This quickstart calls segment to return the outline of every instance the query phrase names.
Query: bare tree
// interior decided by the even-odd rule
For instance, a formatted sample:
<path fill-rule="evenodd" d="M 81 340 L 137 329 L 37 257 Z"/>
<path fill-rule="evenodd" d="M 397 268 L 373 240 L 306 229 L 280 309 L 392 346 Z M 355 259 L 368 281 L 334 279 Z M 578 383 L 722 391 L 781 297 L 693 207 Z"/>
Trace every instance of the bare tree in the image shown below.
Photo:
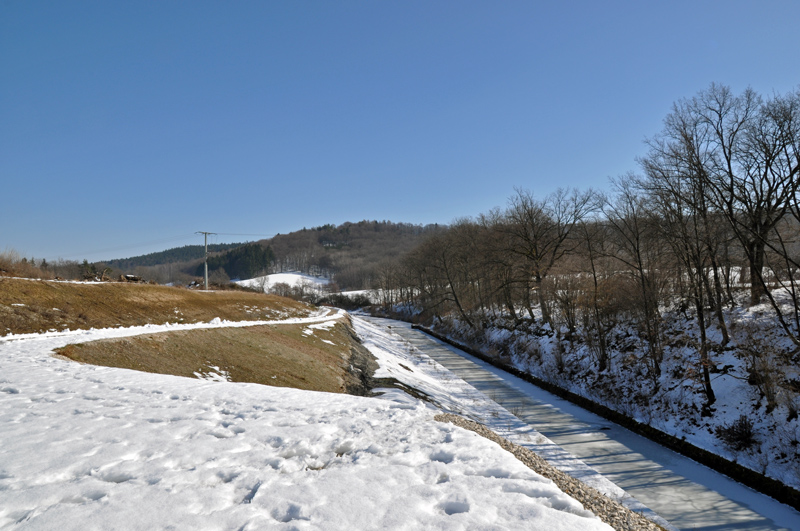
<path fill-rule="evenodd" d="M 509 252 L 513 239 L 506 227 L 507 223 L 504 215 L 498 208 L 486 214 L 479 216 L 479 222 L 483 228 L 484 236 L 482 247 L 485 273 L 491 284 L 490 288 L 493 301 L 501 307 L 505 308 L 516 324 L 521 323 L 521 318 L 517 311 L 516 303 L 530 301 L 521 292 L 526 291 L 529 283 L 524 274 L 524 263 L 518 254 Z"/>
<path fill-rule="evenodd" d="M 595 206 L 593 192 L 561 189 L 543 199 L 536 199 L 530 192 L 518 189 L 516 194 L 510 201 L 506 214 L 507 221 L 505 229 L 511 238 L 511 247 L 507 250 L 524 258 L 528 274 L 538 299 L 543 321 L 552 326 L 552 318 L 543 288 L 543 282 L 556 262 L 566 254 L 573 250 L 577 244 L 576 240 L 568 239 L 574 228 Z M 534 318 L 530 305 L 528 305 L 529 314 Z"/>
<path fill-rule="evenodd" d="M 584 327 L 587 344 L 592 351 L 596 353 L 598 365 L 598 373 L 602 374 L 608 367 L 610 359 L 608 340 L 608 334 L 616 323 L 614 317 L 615 313 L 613 289 L 610 285 L 610 278 L 613 273 L 609 263 L 608 241 L 609 226 L 597 219 L 583 221 L 579 224 L 578 231 L 582 241 L 580 256 L 584 265 L 588 270 L 591 283 L 586 292 L 583 303 L 584 309 Z"/>
<path fill-rule="evenodd" d="M 662 251 L 659 240 L 656 236 L 658 221 L 653 218 L 643 196 L 636 187 L 637 176 L 629 174 L 622 178 L 611 181 L 617 196 L 606 201 L 603 210 L 612 232 L 611 236 L 616 248 L 613 256 L 628 268 L 638 286 L 640 314 L 647 341 L 649 367 L 652 378 L 656 383 L 661 373 L 661 364 L 663 360 L 662 329 L 659 307 L 662 288 L 659 268 Z"/>
<path fill-rule="evenodd" d="M 716 399 L 710 380 L 710 369 L 711 363 L 706 329 L 707 325 L 705 310 L 707 301 L 705 296 L 706 292 L 704 282 L 707 278 L 705 269 L 707 256 L 706 249 L 702 235 L 705 228 L 702 215 L 698 215 L 694 207 L 701 201 L 695 196 L 702 191 L 697 185 L 698 180 L 665 179 L 660 175 L 654 175 L 647 184 L 651 187 L 651 198 L 657 210 L 661 222 L 659 226 L 662 237 L 668 242 L 675 255 L 683 264 L 684 275 L 688 280 L 690 297 L 694 307 L 700 336 L 698 349 L 704 386 L 708 404 L 712 404 Z M 681 190 L 686 185 L 695 192 Z M 721 328 L 725 333 L 727 343 L 727 328 Z"/>
<path fill-rule="evenodd" d="M 750 304 L 757 304 L 768 291 L 763 274 L 766 248 L 772 231 L 797 200 L 797 194 L 800 183 L 800 156 L 797 152 L 798 95 L 775 96 L 765 104 L 760 96 L 750 89 L 736 97 L 728 87 L 711 84 L 710 88 L 689 101 L 679 102 L 673 112 L 690 114 L 697 119 L 699 126 L 706 129 L 709 140 L 704 152 L 705 174 L 710 190 L 709 197 L 720 211 L 724 213 L 744 249 L 749 264 L 750 282 Z"/>
<path fill-rule="evenodd" d="M 707 208 L 699 207 L 697 212 L 714 210 L 722 215 L 742 247 L 748 264 L 751 306 L 759 303 L 763 297 L 767 297 L 787 335 L 800 347 L 800 331 L 791 329 L 784 316 L 784 311 L 768 287 L 765 274 L 767 248 L 787 259 L 777 228 L 783 219 L 794 212 L 800 183 L 800 92 L 783 96 L 777 95 L 764 102 L 760 96 L 750 89 L 737 96 L 727 87 L 713 84 L 692 99 L 678 101 L 666 119 L 664 131 L 651 143 L 650 170 L 671 158 L 670 164 L 680 162 L 686 178 L 699 181 L 692 186 L 702 186 L 702 192 L 698 197 L 707 202 Z M 718 293 L 722 291 L 719 278 L 714 278 Z M 800 323 L 800 314 L 795 312 L 796 328 Z"/>
<path fill-rule="evenodd" d="M 720 252 L 731 238 L 728 228 L 720 211 L 715 209 L 710 197 L 709 177 L 707 169 L 710 163 L 709 132 L 693 114 L 676 109 L 665 121 L 665 132 L 649 141 L 650 150 L 647 156 L 639 160 L 647 176 L 643 186 L 658 207 L 661 216 L 671 224 L 671 230 L 665 232 L 665 236 L 686 267 L 692 281 L 692 289 L 705 289 L 708 301 L 715 313 L 718 325 L 723 337 L 723 346 L 729 342 L 729 335 L 722 309 L 724 295 Z M 713 290 L 707 274 L 707 269 L 713 280 Z M 697 306 L 699 293 L 693 295 Z"/>
<path fill-rule="evenodd" d="M 415 248 L 404 259 L 404 268 L 416 302 L 427 312 L 432 313 L 433 317 L 440 319 L 442 313 L 446 310 L 447 296 L 447 286 L 437 262 L 445 257 L 440 254 L 443 248 L 441 244 L 443 237 L 440 233 L 430 237 Z"/>

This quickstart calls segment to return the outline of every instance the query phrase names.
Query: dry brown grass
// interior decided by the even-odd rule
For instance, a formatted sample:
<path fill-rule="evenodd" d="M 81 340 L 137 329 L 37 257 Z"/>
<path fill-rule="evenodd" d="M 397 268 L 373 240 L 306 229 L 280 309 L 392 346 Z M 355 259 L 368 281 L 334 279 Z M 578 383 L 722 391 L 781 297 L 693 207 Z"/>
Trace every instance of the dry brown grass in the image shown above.
<path fill-rule="evenodd" d="M 150 324 L 206 322 L 216 317 L 229 320 L 277 319 L 307 315 L 311 309 L 308 305 L 273 295 L 234 291 L 213 291 L 207 292 L 153 285 L 116 283 L 76 283 L 21 279 L 2 277 L 0 281 L 0 336 L 12 333 L 39 333 L 52 330 L 102 328 Z"/>
<path fill-rule="evenodd" d="M 112 339 L 72 345 L 59 349 L 58 354 L 78 362 L 195 378 L 224 372 L 230 380 L 319 391 L 367 394 L 370 386 L 364 382 L 371 375 L 371 357 L 357 341 L 348 322 L 344 319 L 329 329 L 310 329 L 308 325 L 284 324 L 246 327 L 164 332 L 119 339 Z M 115 283 L 71 283 L 0 278 L 0 335 L 11 333 L 34 333 L 50 330 L 104 328 L 147 324 L 207 322 L 216 317 L 229 320 L 278 320 L 309 315 L 314 308 L 303 303 L 273 295 L 235 291 L 205 292 L 151 285 Z"/>
<path fill-rule="evenodd" d="M 316 329 L 310 334 L 307 325 L 281 325 L 166 332 L 120 339 L 104 340 L 68 346 L 58 350 L 58 354 L 78 362 L 189 377 L 225 372 L 231 381 L 256 383 L 275 386 L 330 392 L 346 392 L 358 383 L 348 369 L 353 339 L 344 321 L 329 329 Z"/>
<path fill-rule="evenodd" d="M 22 277 L 29 278 L 54 278 L 49 272 L 44 271 L 39 267 L 23 258 L 14 250 L 7 249 L 0 252 L 0 276 Z"/>

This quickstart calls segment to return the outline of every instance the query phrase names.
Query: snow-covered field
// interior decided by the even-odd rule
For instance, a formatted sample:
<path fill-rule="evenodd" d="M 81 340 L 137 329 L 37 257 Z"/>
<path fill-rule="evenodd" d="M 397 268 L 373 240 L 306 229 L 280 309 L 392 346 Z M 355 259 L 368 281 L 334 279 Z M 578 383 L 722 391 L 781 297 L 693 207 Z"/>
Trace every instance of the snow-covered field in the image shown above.
<path fill-rule="evenodd" d="M 234 283 L 246 287 L 260 289 L 267 292 L 277 284 L 285 284 L 291 287 L 297 287 L 303 285 L 316 289 L 321 290 L 330 283 L 330 279 L 295 272 L 281 273 L 272 274 L 245 280 L 239 280 Z"/>
<path fill-rule="evenodd" d="M 454 426 L 433 422 L 434 409 L 395 390 L 381 400 L 238 383 L 198 380 L 80 364 L 52 357 L 52 350 L 68 343 L 178 329 L 167 325 L 0 338 L 0 527 L 34 529 L 485 529 L 530 528 L 560 530 L 611 529 L 571 498 L 491 442 Z M 385 374 L 403 372 L 404 381 L 415 381 L 452 409 L 479 409 L 489 401 L 451 375 L 442 382 L 433 376 L 444 369 L 404 349 L 391 335 L 356 318 L 358 332 L 380 360 Z M 339 318 L 339 314 L 309 318 L 310 323 Z M 225 326 L 233 323 L 217 322 L 201 326 Z"/>

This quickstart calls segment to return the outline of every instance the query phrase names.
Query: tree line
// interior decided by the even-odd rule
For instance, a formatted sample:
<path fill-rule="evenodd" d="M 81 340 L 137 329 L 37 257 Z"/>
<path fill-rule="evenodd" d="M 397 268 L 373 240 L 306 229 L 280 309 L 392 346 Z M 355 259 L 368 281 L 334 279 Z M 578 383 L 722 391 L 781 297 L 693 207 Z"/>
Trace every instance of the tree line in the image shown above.
<path fill-rule="evenodd" d="M 730 310 L 738 305 L 753 306 L 766 301 L 785 336 L 800 348 L 800 255 L 798 187 L 800 183 L 800 91 L 764 98 L 750 89 L 736 95 L 729 87 L 714 84 L 694 97 L 678 101 L 664 121 L 664 129 L 647 141 L 647 153 L 638 161 L 642 171 L 613 179 L 608 194 L 590 190 L 559 190 L 542 198 L 525 189 L 517 189 L 505 208 L 454 222 L 446 231 L 437 232 L 400 259 L 384 266 L 375 284 L 384 304 L 421 310 L 421 319 L 438 320 L 454 314 L 470 329 L 478 330 L 490 319 L 507 318 L 516 326 L 535 326 L 550 330 L 564 341 L 581 340 L 589 347 L 602 374 L 609 361 L 609 332 L 622 321 L 635 323 L 647 351 L 642 361 L 654 382 L 659 378 L 664 357 L 664 312 L 678 312 L 695 321 L 699 333 L 696 349 L 708 405 L 716 400 L 709 373 L 715 369 L 711 354 L 730 342 Z M 718 332 L 712 340 L 706 332 L 713 326 Z"/>
<path fill-rule="evenodd" d="M 270 246 L 264 246 L 258 243 L 252 243 L 243 245 L 227 252 L 210 256 L 207 261 L 209 272 L 215 272 L 228 278 L 248 279 L 268 274 L 271 266 L 276 259 Z M 203 276 L 205 267 L 203 262 L 195 268 L 195 276 Z"/>
<path fill-rule="evenodd" d="M 202 259 L 205 255 L 206 250 L 204 245 L 187 245 L 179 247 L 173 248 L 162 251 L 121 259 L 115 259 L 102 262 L 103 265 L 112 268 L 125 271 L 132 270 L 138 267 L 145 267 L 173 263 L 177 264 Z M 245 245 L 245 243 L 212 243 L 208 245 L 208 253 L 219 253 L 228 251 Z"/>

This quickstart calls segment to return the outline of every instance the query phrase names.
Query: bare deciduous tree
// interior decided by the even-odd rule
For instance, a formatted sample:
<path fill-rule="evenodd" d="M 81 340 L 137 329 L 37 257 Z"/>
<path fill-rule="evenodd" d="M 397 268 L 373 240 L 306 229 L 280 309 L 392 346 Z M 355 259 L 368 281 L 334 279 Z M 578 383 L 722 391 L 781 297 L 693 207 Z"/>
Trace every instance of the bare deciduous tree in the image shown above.
<path fill-rule="evenodd" d="M 605 203 L 603 210 L 606 218 L 612 230 L 612 237 L 616 247 L 613 256 L 627 267 L 638 285 L 641 319 L 647 341 L 650 374 L 655 382 L 660 375 L 663 354 L 661 317 L 659 311 L 662 287 L 660 261 L 663 250 L 656 234 L 658 222 L 652 215 L 642 195 L 637 189 L 635 184 L 637 177 L 631 174 L 624 177 L 611 181 L 617 195 Z"/>
<path fill-rule="evenodd" d="M 574 228 L 595 206 L 593 192 L 561 189 L 543 199 L 536 199 L 530 192 L 518 189 L 516 194 L 511 200 L 506 214 L 507 222 L 504 228 L 511 237 L 511 247 L 508 251 L 522 256 L 525 260 L 528 276 L 532 282 L 532 288 L 536 292 L 543 320 L 552 326 L 552 319 L 549 309 L 549 302 L 544 297 L 543 282 L 556 262 L 576 246 L 578 242 L 568 239 Z M 532 319 L 534 312 L 528 307 Z"/>

